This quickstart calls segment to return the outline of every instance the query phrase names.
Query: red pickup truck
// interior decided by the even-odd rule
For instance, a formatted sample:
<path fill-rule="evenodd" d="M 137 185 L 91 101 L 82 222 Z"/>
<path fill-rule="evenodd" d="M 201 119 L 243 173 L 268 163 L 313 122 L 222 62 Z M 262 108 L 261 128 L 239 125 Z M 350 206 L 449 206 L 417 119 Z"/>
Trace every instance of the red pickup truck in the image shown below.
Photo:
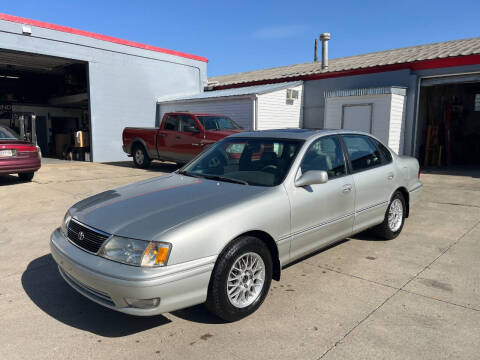
<path fill-rule="evenodd" d="M 128 155 L 133 157 L 133 161 L 136 167 L 143 168 L 148 168 L 153 159 L 175 162 L 181 164 L 186 163 L 202 151 L 205 147 L 218 141 L 230 135 L 243 131 L 241 127 L 228 117 L 223 115 L 209 114 L 199 114 L 174 112 L 176 113 L 167 113 L 164 115 L 159 128 L 137 128 L 129 127 L 125 128 L 122 135 L 123 143 L 123 149 Z"/>

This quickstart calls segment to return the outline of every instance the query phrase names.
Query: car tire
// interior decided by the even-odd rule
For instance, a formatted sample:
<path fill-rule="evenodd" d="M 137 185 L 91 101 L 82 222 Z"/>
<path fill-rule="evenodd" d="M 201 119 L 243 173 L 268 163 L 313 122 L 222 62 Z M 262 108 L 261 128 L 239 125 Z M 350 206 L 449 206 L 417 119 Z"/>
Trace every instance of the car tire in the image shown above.
<path fill-rule="evenodd" d="M 206 306 L 209 311 L 226 321 L 231 322 L 239 320 L 255 312 L 263 302 L 268 293 L 272 277 L 272 258 L 268 247 L 262 240 L 252 236 L 242 236 L 228 246 L 219 257 L 212 273 L 207 296 Z"/>
<path fill-rule="evenodd" d="M 28 182 L 32 181 L 32 180 L 34 176 L 34 172 L 27 172 L 25 173 L 19 173 L 18 175 L 21 181 Z"/>
<path fill-rule="evenodd" d="M 150 166 L 151 160 L 147 153 L 145 149 L 142 145 L 135 145 L 133 149 L 132 154 L 133 160 L 135 167 L 139 168 L 144 169 L 148 168 Z"/>
<path fill-rule="evenodd" d="M 404 196 L 401 192 L 397 191 L 392 197 L 387 209 L 384 220 L 382 223 L 374 228 L 375 233 L 381 238 L 386 240 L 390 240 L 396 238 L 400 233 L 402 231 L 406 215 L 406 204 Z"/>

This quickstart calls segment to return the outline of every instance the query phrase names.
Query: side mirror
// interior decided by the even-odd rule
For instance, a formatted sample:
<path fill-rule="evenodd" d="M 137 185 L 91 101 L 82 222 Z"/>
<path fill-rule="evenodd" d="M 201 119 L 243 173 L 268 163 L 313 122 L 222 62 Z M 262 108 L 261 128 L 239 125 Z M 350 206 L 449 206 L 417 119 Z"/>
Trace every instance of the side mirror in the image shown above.
<path fill-rule="evenodd" d="M 193 126 L 185 126 L 183 130 L 186 132 L 195 133 L 199 133 L 200 131 L 197 127 Z"/>
<path fill-rule="evenodd" d="M 326 171 L 312 170 L 310 170 L 301 175 L 301 177 L 295 181 L 295 186 L 298 187 L 303 187 L 308 185 L 319 184 L 323 184 L 327 182 L 328 180 L 328 175 Z"/>

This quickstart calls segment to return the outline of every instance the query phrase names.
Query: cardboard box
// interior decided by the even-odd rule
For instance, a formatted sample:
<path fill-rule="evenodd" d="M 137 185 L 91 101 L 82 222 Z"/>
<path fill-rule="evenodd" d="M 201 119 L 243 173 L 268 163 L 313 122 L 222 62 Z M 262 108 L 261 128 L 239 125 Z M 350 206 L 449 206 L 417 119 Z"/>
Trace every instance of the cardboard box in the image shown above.
<path fill-rule="evenodd" d="M 71 135 L 69 134 L 62 134 L 58 133 L 60 134 L 55 134 L 55 145 L 56 153 L 57 157 L 62 158 L 62 154 L 64 146 L 67 145 L 71 145 Z"/>
<path fill-rule="evenodd" d="M 89 133 L 84 131 L 78 131 L 74 133 L 75 145 L 75 147 L 88 147 L 89 145 Z"/>

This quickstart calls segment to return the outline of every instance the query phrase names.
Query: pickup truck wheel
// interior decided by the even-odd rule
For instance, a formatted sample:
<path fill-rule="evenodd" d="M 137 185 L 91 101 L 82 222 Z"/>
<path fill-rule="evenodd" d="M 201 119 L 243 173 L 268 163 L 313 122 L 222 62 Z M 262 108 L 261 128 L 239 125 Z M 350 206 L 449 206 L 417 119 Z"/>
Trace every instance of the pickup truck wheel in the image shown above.
<path fill-rule="evenodd" d="M 390 240 L 396 238 L 400 233 L 402 231 L 406 214 L 406 206 L 404 197 L 401 192 L 396 191 L 392 197 L 386 212 L 384 220 L 381 224 L 377 226 L 373 229 L 378 236 L 386 240 Z"/>
<path fill-rule="evenodd" d="M 272 259 L 269 249 L 263 241 L 251 236 L 242 236 L 227 247 L 219 257 L 211 276 L 206 304 L 207 309 L 219 317 L 227 321 L 237 321 L 255 312 L 263 302 L 268 293 L 272 277 Z"/>
<path fill-rule="evenodd" d="M 151 159 L 150 159 L 143 146 L 139 145 L 136 145 L 133 150 L 132 152 L 134 165 L 138 168 L 147 169 L 150 165 Z"/>

